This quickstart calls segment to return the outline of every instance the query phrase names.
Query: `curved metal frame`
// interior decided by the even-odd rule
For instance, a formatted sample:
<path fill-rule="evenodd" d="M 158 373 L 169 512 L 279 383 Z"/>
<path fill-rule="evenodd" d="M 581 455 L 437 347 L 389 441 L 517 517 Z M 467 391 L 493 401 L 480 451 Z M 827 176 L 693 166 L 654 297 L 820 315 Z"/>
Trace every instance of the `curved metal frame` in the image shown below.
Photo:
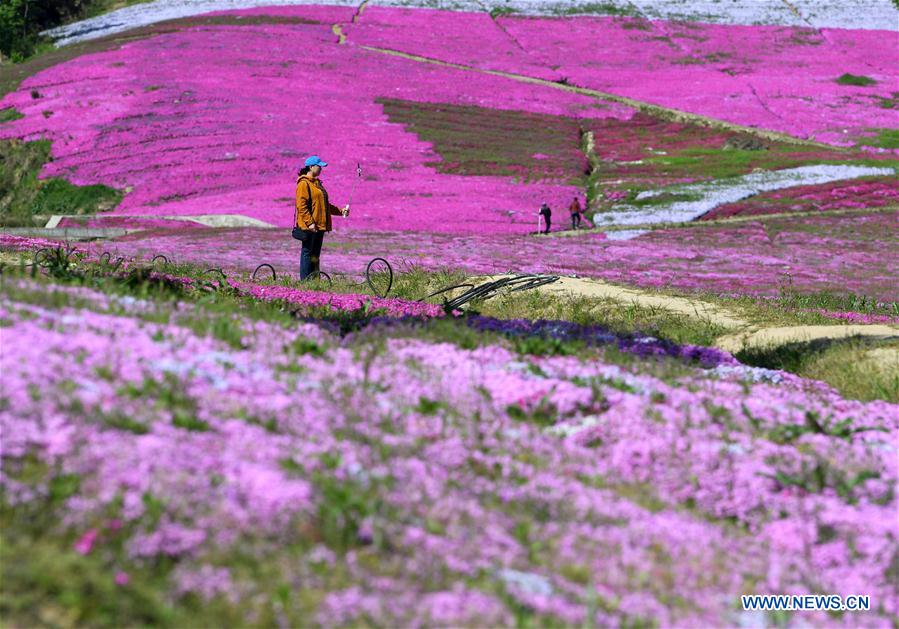
<path fill-rule="evenodd" d="M 221 275 L 223 280 L 227 280 L 227 276 L 223 271 L 222 269 L 218 268 L 211 268 L 204 271 L 203 274 L 204 275 L 212 273 L 217 273 Z"/>
<path fill-rule="evenodd" d="M 45 266 L 39 258 L 43 252 L 44 256 L 48 256 L 52 253 L 52 249 L 48 247 L 41 247 L 34 252 L 32 259 L 34 264 L 38 266 Z"/>
<path fill-rule="evenodd" d="M 277 275 L 275 270 L 273 266 L 267 263 L 263 263 L 256 267 L 256 268 L 251 276 L 253 280 L 256 280 L 256 275 L 261 268 L 267 267 L 271 270 L 272 274 L 272 279 L 275 280 L 277 279 Z"/>
<path fill-rule="evenodd" d="M 464 283 L 456 285 L 447 287 L 430 294 L 423 298 L 418 301 L 422 301 L 434 297 L 453 290 L 465 287 L 468 288 L 473 288 L 476 286 L 474 284 Z"/>
<path fill-rule="evenodd" d="M 476 299 L 489 299 L 506 287 L 510 292 L 534 289 L 558 281 L 560 276 L 546 275 L 520 274 L 514 276 L 482 284 L 472 288 L 455 298 L 445 302 L 444 306 L 449 310 L 454 310 Z"/>
<path fill-rule="evenodd" d="M 376 257 L 370 260 L 366 268 L 365 275 L 367 284 L 377 296 L 384 298 L 388 295 L 394 280 L 394 276 L 392 267 L 386 259 L 380 257 Z M 387 267 L 388 278 L 387 287 L 381 295 L 375 286 L 371 276 L 371 268 L 378 261 L 383 262 Z"/>
<path fill-rule="evenodd" d="M 315 281 L 321 281 L 323 280 L 328 282 L 329 287 L 333 285 L 333 283 L 330 275 L 325 272 L 319 270 L 315 270 L 305 279 Z"/>

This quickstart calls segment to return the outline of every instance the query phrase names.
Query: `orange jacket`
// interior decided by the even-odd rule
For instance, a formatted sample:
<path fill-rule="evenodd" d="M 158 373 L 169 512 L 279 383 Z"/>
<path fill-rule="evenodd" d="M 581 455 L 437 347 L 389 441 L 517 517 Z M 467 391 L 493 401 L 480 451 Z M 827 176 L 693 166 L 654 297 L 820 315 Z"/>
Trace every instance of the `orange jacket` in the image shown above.
<path fill-rule="evenodd" d="M 305 175 L 297 179 L 296 198 L 295 226 L 305 229 L 311 229 L 313 221 L 319 230 L 328 231 L 332 230 L 331 215 L 341 214 L 341 209 L 329 202 L 327 193 L 320 180 L 315 180 Z"/>

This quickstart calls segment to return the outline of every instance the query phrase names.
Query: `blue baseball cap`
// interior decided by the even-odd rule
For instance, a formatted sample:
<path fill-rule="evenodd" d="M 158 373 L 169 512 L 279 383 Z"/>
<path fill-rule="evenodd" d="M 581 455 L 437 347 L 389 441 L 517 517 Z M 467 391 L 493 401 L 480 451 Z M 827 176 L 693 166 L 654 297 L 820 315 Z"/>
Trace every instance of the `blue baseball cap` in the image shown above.
<path fill-rule="evenodd" d="M 309 167 L 317 165 L 323 168 L 328 165 L 326 162 L 322 161 L 320 157 L 316 155 L 312 155 L 305 160 L 304 167 Z"/>

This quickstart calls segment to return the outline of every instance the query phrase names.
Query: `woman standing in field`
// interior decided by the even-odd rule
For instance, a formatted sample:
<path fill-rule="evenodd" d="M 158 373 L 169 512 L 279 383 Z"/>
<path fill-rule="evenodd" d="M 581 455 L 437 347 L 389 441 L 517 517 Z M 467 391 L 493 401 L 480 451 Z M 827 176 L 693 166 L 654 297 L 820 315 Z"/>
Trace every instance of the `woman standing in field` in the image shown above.
<path fill-rule="evenodd" d="M 295 218 L 293 236 L 302 241 L 302 248 L 300 266 L 300 279 L 304 280 L 319 269 L 319 263 L 324 234 L 332 229 L 331 216 L 339 214 L 345 217 L 349 215 L 349 205 L 339 208 L 328 201 L 328 194 L 319 178 L 322 169 L 328 165 L 317 156 L 313 155 L 306 159 L 303 167 L 298 174 L 296 189 Z"/>

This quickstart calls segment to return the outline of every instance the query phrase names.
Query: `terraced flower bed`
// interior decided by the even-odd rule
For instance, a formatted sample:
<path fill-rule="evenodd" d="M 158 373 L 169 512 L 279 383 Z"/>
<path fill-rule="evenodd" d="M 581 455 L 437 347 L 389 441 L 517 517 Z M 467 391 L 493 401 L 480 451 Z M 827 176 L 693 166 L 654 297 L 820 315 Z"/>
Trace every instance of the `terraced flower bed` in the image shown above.
<path fill-rule="evenodd" d="M 239 213 L 283 226 L 291 223 L 294 175 L 301 156 L 316 152 L 332 162 L 327 182 L 336 201 L 348 193 L 358 161 L 364 165 L 366 178 L 353 199 L 358 208 L 348 223 L 357 228 L 469 231 L 473 225 L 492 231 L 514 231 L 529 220 L 534 195 L 567 200 L 576 190 L 565 180 L 526 184 L 489 176 L 476 178 L 442 175 L 427 165 L 435 160 L 430 148 L 397 125 L 389 124 L 378 98 L 395 98 L 422 102 L 465 103 L 476 93 L 483 108 L 515 110 L 536 115 L 629 116 L 629 108 L 592 109 L 593 99 L 500 78 L 435 67 L 334 45 L 330 28 L 301 22 L 259 23 L 247 19 L 247 25 L 204 23 L 133 42 L 124 47 L 70 60 L 26 79 L 17 91 L 4 97 L 3 106 L 14 106 L 26 116 L 0 126 L 0 137 L 46 138 L 53 142 L 53 161 L 45 166 L 42 175 L 62 175 L 75 184 L 100 183 L 130 191 L 115 211 L 124 214 L 194 214 Z M 328 82 L 330 98 L 324 108 L 317 96 L 294 88 L 311 80 Z M 302 42 L 313 65 L 297 63 L 297 42 Z M 213 82 L 201 80 L 206 76 L 231 77 Z M 222 52 L 239 50 L 238 59 Z"/>
<path fill-rule="evenodd" d="M 499 69 L 534 76 L 533 67 L 553 70 L 552 79 L 707 117 L 844 146 L 851 145 L 870 128 L 891 129 L 896 126 L 890 106 L 899 85 L 892 68 L 899 62 L 889 31 L 797 28 L 778 26 L 738 26 L 606 17 L 575 17 L 556 19 L 502 15 L 493 20 L 447 14 L 446 19 L 455 21 L 442 30 L 451 35 L 440 44 L 433 41 L 422 26 L 433 17 L 427 12 L 371 7 L 348 32 L 350 41 L 360 44 L 395 49 L 432 58 L 465 63 L 487 70 Z M 837 80 L 846 73 L 870 78 L 866 85 L 841 83 Z M 482 53 L 484 41 L 497 41 L 501 44 Z"/>
<path fill-rule="evenodd" d="M 777 214 L 787 212 L 817 212 L 839 210 L 854 210 L 874 208 L 885 206 L 899 205 L 899 184 L 894 177 L 842 182 L 838 182 L 809 186 L 799 186 L 785 190 L 763 193 L 741 202 L 722 205 L 702 216 L 699 220 L 712 220 L 742 216 L 751 216 Z"/>
<path fill-rule="evenodd" d="M 603 52 L 603 65 L 624 78 L 633 66 L 655 68 L 652 82 L 634 74 L 632 85 L 668 85 L 667 98 L 678 98 L 674 85 L 701 79 L 718 90 L 701 97 L 727 103 L 723 90 L 744 90 L 749 77 L 727 75 L 719 60 L 709 64 L 675 63 L 677 53 L 704 55 L 713 45 L 737 48 L 748 73 L 766 73 L 779 64 L 804 64 L 818 81 L 838 53 L 851 60 L 874 35 L 829 34 L 820 44 L 797 43 L 794 30 L 652 24 L 646 32 L 628 20 L 490 18 L 485 15 L 371 8 L 345 27 L 349 44 L 338 45 L 329 25 L 353 21 L 347 8 L 286 7 L 219 14 L 150 27 L 121 47 L 96 46 L 97 54 L 73 58 L 31 76 L 0 102 L 25 116 L 0 125 L 0 137 L 51 140 L 53 161 L 43 167 L 42 176 L 60 176 L 77 185 L 104 185 L 126 193 L 116 213 L 157 215 L 238 213 L 282 226 L 291 222 L 292 179 L 301 155 L 324 154 L 333 164 L 327 178 L 337 201 L 351 188 L 356 163 L 365 164 L 365 179 L 353 200 L 358 208 L 346 224 L 356 229 L 510 233 L 532 225 L 536 198 L 564 207 L 576 193 L 601 198 L 583 177 L 593 167 L 592 184 L 629 192 L 675 183 L 745 174 L 755 168 L 776 169 L 820 162 L 858 162 L 863 155 L 766 141 L 766 151 L 724 150 L 736 135 L 719 127 L 704 129 L 688 119 L 665 123 L 658 112 L 559 89 L 576 75 L 562 76 L 573 63 L 591 85 L 596 71 L 590 37 L 624 46 L 612 56 Z M 387 43 L 388 33 L 405 33 L 426 19 L 444 20 L 448 36 L 462 52 L 478 41 L 504 42 L 485 51 L 483 63 L 527 75 L 533 63 L 552 69 L 557 83 L 536 84 L 367 51 L 358 45 Z M 702 103 L 665 101 L 639 94 L 647 100 L 747 125 L 804 133 L 790 125 L 815 125 L 820 114 L 792 107 L 773 125 L 729 102 L 726 112 L 706 111 Z M 871 85 L 832 85 L 838 93 L 879 95 L 890 88 L 890 78 L 876 74 Z M 562 27 L 576 45 L 570 60 L 551 60 L 544 42 L 562 42 Z M 329 85 L 327 105 L 293 88 L 314 78 Z M 840 101 L 834 115 L 866 116 L 867 127 L 880 125 L 869 109 Z M 585 132 L 594 133 L 594 156 L 583 155 Z M 298 63 L 297 44 L 301 42 L 313 64 Z M 410 49 L 425 43 L 421 37 L 401 40 Z M 433 42 L 429 55 L 440 57 L 442 48 Z M 752 51 L 771 53 L 756 60 Z"/>
<path fill-rule="evenodd" d="M 590 165 L 582 149 L 582 128 L 576 118 L 444 103 L 424 103 L 391 99 L 378 99 L 390 121 L 401 124 L 422 141 L 429 143 L 440 157 L 440 161 L 425 163 L 441 173 L 474 176 L 499 176 L 512 177 L 522 181 L 566 181 L 582 187 L 582 180 L 590 171 Z"/>

